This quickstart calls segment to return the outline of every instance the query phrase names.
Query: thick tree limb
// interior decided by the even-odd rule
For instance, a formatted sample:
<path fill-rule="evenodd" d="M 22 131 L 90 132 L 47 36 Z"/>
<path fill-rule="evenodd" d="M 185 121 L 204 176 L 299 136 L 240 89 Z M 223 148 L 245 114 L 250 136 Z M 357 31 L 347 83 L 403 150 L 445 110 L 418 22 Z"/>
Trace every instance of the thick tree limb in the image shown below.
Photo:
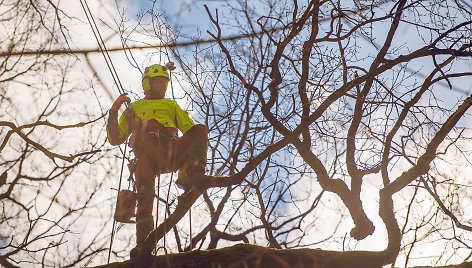
<path fill-rule="evenodd" d="M 239 244 L 234 246 L 220 249 L 188 252 L 176 254 L 172 254 L 150 257 L 141 267 L 147 267 L 154 264 L 158 267 L 187 268 L 205 267 L 234 268 L 273 268 L 277 267 L 282 268 L 308 267 L 325 268 L 350 268 L 354 267 L 373 268 L 381 268 L 385 261 L 377 257 L 375 252 L 361 251 L 352 252 L 346 251 L 347 252 L 328 251 L 316 249 L 283 249 L 283 250 L 267 248 L 248 244 Z M 113 263 L 95 267 L 98 268 L 119 268 L 138 267 L 135 261 L 130 260 L 120 263 Z M 443 268 L 461 268 L 470 267 L 471 263 L 465 263 L 458 265 L 446 266 Z"/>

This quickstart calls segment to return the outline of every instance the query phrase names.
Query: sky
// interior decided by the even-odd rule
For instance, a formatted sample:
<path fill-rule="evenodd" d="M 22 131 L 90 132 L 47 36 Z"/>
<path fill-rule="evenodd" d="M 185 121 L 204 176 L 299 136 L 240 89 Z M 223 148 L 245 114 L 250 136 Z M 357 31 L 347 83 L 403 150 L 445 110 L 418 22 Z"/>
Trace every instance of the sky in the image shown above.
<path fill-rule="evenodd" d="M 121 0 L 121 2 L 133 7 L 134 8 L 129 10 L 130 15 L 137 16 L 140 11 L 153 8 L 166 15 L 171 23 L 177 23 L 183 26 L 184 29 L 201 28 L 210 24 L 204 8 L 205 3 L 210 9 L 220 7 L 225 1 L 197 1 L 193 4 L 191 4 L 192 0 L 159 0 L 155 1 L 149 0 L 141 0 L 137 1 L 129 0 Z M 186 34 L 192 34 L 190 31 Z"/>
<path fill-rule="evenodd" d="M 179 18 L 178 23 L 184 25 L 191 31 L 183 34 L 191 35 L 196 33 L 196 29 L 202 29 L 205 31 L 210 28 L 208 17 L 203 7 L 203 3 L 213 4 L 210 9 L 223 5 L 225 1 L 198 1 L 196 6 L 191 6 L 185 5 L 185 0 L 178 0 L 176 1 L 168 0 L 157 1 L 159 8 L 162 8 L 162 12 L 169 16 L 171 23 L 174 18 Z M 127 60 L 122 53 L 114 53 L 113 59 L 117 65 L 120 76 L 126 90 L 131 90 L 135 92 L 140 92 L 140 75 L 138 70 L 131 68 Z M 140 0 L 138 5 L 134 0 L 122 0 L 121 4 L 125 3 L 129 5 L 128 12 L 130 17 L 138 18 L 140 10 L 149 8 L 153 5 L 151 0 Z M 145 53 L 136 52 L 137 64 L 144 67 L 150 60 Z M 97 61 L 93 63 L 104 68 L 99 68 L 104 77 L 108 76 L 107 70 L 104 63 L 100 63 L 102 60 L 101 55 L 97 54 L 94 56 Z M 472 81 L 457 84 L 457 88 L 463 91 L 472 91 Z M 459 91 L 445 91 L 445 95 L 450 95 L 455 98 L 460 95 Z M 373 243 L 376 237 L 372 236 L 361 243 Z M 469 62 L 464 68 L 472 71 L 472 67 Z M 113 100 L 110 98 L 104 107 L 109 107 Z M 377 211 L 377 207 L 373 207 L 371 215 L 375 215 Z M 112 95 L 118 96 L 116 87 L 110 86 L 115 89 Z M 91 37 L 90 29 L 87 29 L 86 35 Z M 87 42 L 95 42 L 88 40 L 84 40 L 84 44 Z M 118 42 L 114 44 L 120 44 Z"/>

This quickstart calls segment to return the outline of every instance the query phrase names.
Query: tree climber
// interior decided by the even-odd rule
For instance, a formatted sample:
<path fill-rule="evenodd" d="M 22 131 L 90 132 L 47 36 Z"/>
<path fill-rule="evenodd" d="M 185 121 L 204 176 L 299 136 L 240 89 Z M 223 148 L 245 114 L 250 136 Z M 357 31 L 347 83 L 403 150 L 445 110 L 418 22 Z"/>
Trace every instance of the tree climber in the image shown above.
<path fill-rule="evenodd" d="M 205 173 L 207 142 L 208 144 L 208 128 L 204 125 L 195 125 L 186 111 L 182 110 L 174 100 L 164 99 L 169 80 L 169 70 L 176 69 L 171 62 L 164 66 L 155 64 L 146 68 L 142 77 L 142 86 L 145 94 L 145 98 L 134 102 L 123 112 L 118 123 L 117 117 L 120 106 L 125 102 L 130 102 L 130 98 L 125 94 L 120 95 L 115 101 L 109 111 L 109 116 L 107 127 L 108 141 L 113 145 L 120 145 L 131 135 L 129 143 L 134 150 L 136 158 L 135 177 L 137 192 L 136 233 L 138 246 L 144 241 L 147 236 L 154 228 L 152 212 L 155 193 L 155 178 L 157 174 L 179 171 L 178 178 L 176 182 L 177 186 L 185 190 L 191 189 L 194 180 L 202 177 Z M 178 129 L 182 132 L 184 136 L 178 137 Z"/>

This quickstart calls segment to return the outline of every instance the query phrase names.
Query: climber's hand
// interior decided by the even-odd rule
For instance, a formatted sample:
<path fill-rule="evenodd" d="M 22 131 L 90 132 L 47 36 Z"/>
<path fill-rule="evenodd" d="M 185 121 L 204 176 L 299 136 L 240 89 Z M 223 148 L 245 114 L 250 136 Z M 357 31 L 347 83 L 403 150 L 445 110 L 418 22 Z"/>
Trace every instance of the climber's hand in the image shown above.
<path fill-rule="evenodd" d="M 127 95 L 127 93 L 123 93 L 125 94 L 122 94 L 116 99 L 111 108 L 111 110 L 115 110 L 115 111 L 119 110 L 119 109 L 124 102 L 131 102 L 130 98 Z"/>
<path fill-rule="evenodd" d="M 133 118 L 135 115 L 135 113 L 132 107 L 130 106 L 129 105 L 126 109 L 126 114 L 128 119 L 131 118 Z"/>

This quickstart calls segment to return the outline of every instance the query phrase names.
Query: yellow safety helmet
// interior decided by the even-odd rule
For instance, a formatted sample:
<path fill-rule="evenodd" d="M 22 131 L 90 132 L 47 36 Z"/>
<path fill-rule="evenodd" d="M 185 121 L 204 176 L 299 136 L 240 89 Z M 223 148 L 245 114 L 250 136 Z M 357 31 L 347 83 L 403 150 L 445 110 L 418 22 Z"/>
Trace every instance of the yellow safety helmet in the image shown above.
<path fill-rule="evenodd" d="M 144 91 L 148 91 L 151 89 L 151 85 L 149 81 L 150 78 L 155 77 L 166 77 L 167 79 L 167 85 L 169 81 L 169 76 L 168 67 L 157 64 L 155 64 L 148 67 L 146 67 L 144 73 L 142 77 L 142 86 Z"/>

